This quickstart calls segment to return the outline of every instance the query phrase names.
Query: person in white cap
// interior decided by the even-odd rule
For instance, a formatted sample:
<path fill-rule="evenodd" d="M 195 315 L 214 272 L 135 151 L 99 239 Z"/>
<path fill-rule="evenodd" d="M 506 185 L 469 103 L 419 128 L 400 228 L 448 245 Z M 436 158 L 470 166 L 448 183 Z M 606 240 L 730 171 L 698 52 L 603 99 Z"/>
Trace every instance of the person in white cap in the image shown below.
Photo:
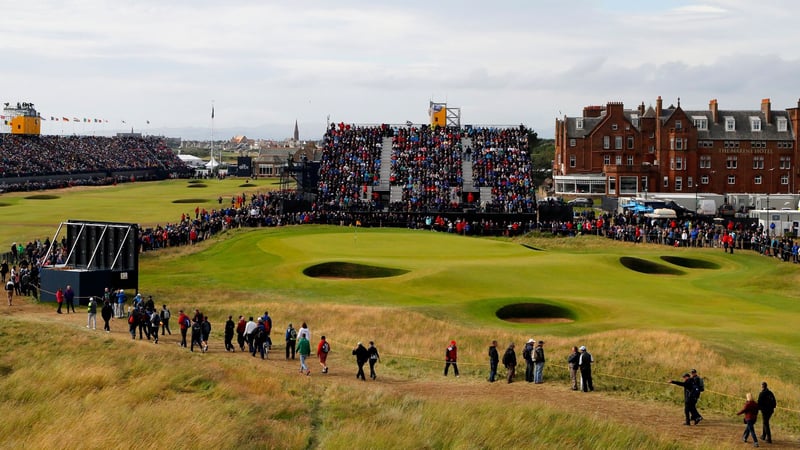
<path fill-rule="evenodd" d="M 581 375 L 581 387 L 584 393 L 585 392 L 593 391 L 593 385 L 591 369 L 591 365 L 594 361 L 592 355 L 587 350 L 585 346 L 582 346 L 578 349 L 581 351 L 578 363 Z"/>

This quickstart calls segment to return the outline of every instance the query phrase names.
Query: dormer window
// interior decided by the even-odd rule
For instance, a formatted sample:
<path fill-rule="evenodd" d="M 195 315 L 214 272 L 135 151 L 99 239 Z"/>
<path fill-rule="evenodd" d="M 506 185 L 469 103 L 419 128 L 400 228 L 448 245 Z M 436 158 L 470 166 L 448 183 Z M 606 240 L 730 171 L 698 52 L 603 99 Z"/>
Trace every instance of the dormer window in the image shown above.
<path fill-rule="evenodd" d="M 725 116 L 725 131 L 734 131 L 736 130 L 735 125 L 735 118 L 729 116 Z"/>
<path fill-rule="evenodd" d="M 761 120 L 759 117 L 755 116 L 750 116 L 751 131 L 756 132 L 761 131 Z"/>
<path fill-rule="evenodd" d="M 787 130 L 787 126 L 788 122 L 786 118 L 784 117 L 781 117 L 777 118 L 777 131 L 780 132 L 786 132 Z"/>
<path fill-rule="evenodd" d="M 694 116 L 692 117 L 694 126 L 700 131 L 707 131 L 708 129 L 708 122 L 706 117 L 704 116 Z"/>
<path fill-rule="evenodd" d="M 584 122 L 583 118 L 576 118 L 576 129 L 581 130 L 582 130 L 584 126 Z"/>
<path fill-rule="evenodd" d="M 633 126 L 638 128 L 639 124 L 639 118 L 638 114 L 631 114 L 631 123 Z"/>

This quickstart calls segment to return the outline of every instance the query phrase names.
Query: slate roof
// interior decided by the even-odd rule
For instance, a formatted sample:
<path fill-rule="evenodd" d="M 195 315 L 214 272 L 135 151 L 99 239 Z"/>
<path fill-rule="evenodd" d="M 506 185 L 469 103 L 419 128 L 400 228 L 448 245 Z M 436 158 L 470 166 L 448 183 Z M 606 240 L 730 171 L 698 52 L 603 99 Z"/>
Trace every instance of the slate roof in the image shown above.
<path fill-rule="evenodd" d="M 708 130 L 698 130 L 698 139 L 705 140 L 781 141 L 793 139 L 793 130 L 786 111 L 776 110 L 771 111 L 771 120 L 768 124 L 764 115 L 760 110 L 718 110 L 718 123 L 712 123 L 710 110 L 701 110 L 699 111 L 685 111 L 690 120 L 693 116 L 705 116 L 708 122 Z M 751 131 L 750 117 L 758 117 L 761 121 L 761 131 Z M 735 121 L 735 131 L 725 131 L 725 117 L 732 117 Z M 777 123 L 779 117 L 785 118 L 787 122 L 786 131 L 778 132 Z"/>

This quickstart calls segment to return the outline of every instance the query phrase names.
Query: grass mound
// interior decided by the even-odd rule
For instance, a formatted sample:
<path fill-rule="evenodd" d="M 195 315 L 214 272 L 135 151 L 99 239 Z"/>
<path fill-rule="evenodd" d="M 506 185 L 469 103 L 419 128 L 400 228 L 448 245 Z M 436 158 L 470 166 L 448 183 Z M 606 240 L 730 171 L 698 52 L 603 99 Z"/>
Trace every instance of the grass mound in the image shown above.
<path fill-rule="evenodd" d="M 640 273 L 662 275 L 683 275 L 684 272 L 674 268 L 661 264 L 639 258 L 623 256 L 619 259 L 621 264 L 627 268 Z"/>
<path fill-rule="evenodd" d="M 674 256 L 661 256 L 660 258 L 665 261 L 674 265 L 694 269 L 720 269 L 720 265 L 713 262 L 700 259 L 689 258 Z"/>
<path fill-rule="evenodd" d="M 569 309 L 554 305 L 542 303 L 517 303 L 504 306 L 496 311 L 496 315 L 499 319 L 511 322 L 520 323 L 550 323 L 571 322 L 575 320 L 575 313 Z"/>
<path fill-rule="evenodd" d="M 46 194 L 35 194 L 37 195 L 32 195 L 25 197 L 25 199 L 34 200 L 51 200 L 60 198 L 60 197 L 56 195 Z"/>
<path fill-rule="evenodd" d="M 302 272 L 307 276 L 317 278 L 345 278 L 350 279 L 381 278 L 392 277 L 402 275 L 409 271 L 405 270 L 343 262 L 330 262 L 315 265 L 307 268 Z"/>
<path fill-rule="evenodd" d="M 208 201 L 207 199 L 193 198 L 189 198 L 185 199 L 177 199 L 172 201 L 172 203 L 180 204 L 189 203 L 204 203 Z"/>
<path fill-rule="evenodd" d="M 186 186 L 189 188 L 203 188 L 207 187 L 207 185 L 202 183 L 196 183 Z"/>

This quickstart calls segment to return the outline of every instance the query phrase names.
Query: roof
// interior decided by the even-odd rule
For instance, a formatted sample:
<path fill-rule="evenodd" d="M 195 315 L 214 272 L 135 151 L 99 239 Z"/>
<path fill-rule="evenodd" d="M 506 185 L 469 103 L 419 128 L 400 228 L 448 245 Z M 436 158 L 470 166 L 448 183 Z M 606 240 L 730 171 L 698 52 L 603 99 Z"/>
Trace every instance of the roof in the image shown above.
<path fill-rule="evenodd" d="M 787 111 L 775 110 L 771 111 L 771 120 L 768 124 L 764 115 L 761 110 L 718 110 L 718 123 L 712 123 L 711 111 L 705 110 L 698 111 L 685 111 L 688 118 L 702 116 L 708 119 L 708 130 L 698 130 L 698 139 L 715 140 L 751 140 L 756 141 L 779 140 L 792 140 L 794 135 Z M 761 121 L 761 131 L 751 131 L 750 117 L 758 117 Z M 735 131 L 726 131 L 725 117 L 733 118 L 735 122 Z M 787 122 L 786 131 L 777 131 L 778 118 L 785 118 Z"/>

